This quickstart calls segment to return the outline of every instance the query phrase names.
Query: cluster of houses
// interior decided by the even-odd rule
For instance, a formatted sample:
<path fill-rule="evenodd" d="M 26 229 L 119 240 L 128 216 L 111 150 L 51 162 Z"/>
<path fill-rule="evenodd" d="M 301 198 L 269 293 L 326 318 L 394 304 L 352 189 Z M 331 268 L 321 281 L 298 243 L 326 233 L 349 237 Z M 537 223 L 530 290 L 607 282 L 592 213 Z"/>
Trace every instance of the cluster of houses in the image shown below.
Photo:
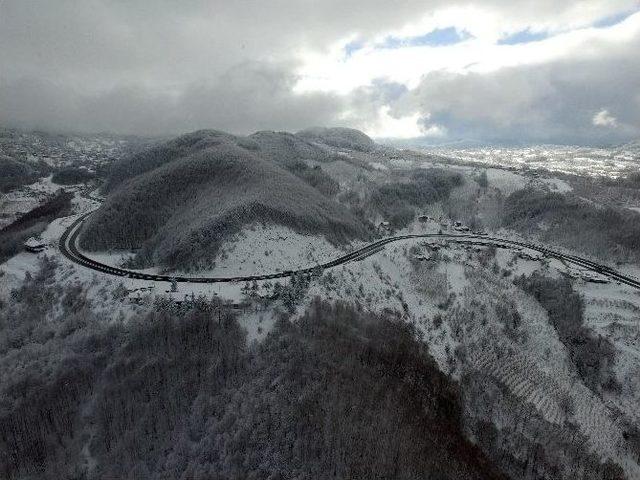
<path fill-rule="evenodd" d="M 539 261 L 545 259 L 544 255 L 538 252 L 534 251 L 524 251 L 522 250 L 518 252 L 518 257 L 525 260 L 535 261 Z"/>
<path fill-rule="evenodd" d="M 441 227 L 446 228 L 452 227 L 456 232 L 470 232 L 470 228 L 459 221 L 455 221 L 451 224 L 440 216 L 439 220 L 424 214 L 418 216 L 418 221 L 422 223 L 433 222 L 440 223 Z M 608 278 L 602 275 L 592 272 L 587 271 L 577 272 L 570 271 L 565 274 L 575 279 L 580 279 L 586 282 L 605 284 L 611 282 Z M 418 261 L 431 261 L 435 252 L 441 248 L 440 244 L 423 242 L 421 245 L 430 249 L 431 253 L 419 254 L 415 255 L 414 259 Z M 544 254 L 534 251 L 518 250 L 518 258 L 529 261 L 541 261 L 546 258 Z M 379 229 L 386 232 L 391 232 L 390 222 L 384 221 L 379 224 Z M 488 235 L 483 231 L 480 230 L 471 232 L 476 235 Z M 480 247 L 473 247 L 469 246 L 465 248 L 478 249 L 479 251 Z"/>
<path fill-rule="evenodd" d="M 589 271 L 581 271 L 569 270 L 562 273 L 568 277 L 574 279 L 579 279 L 585 282 L 602 284 L 606 284 L 610 283 L 610 279 L 605 276 Z"/>
<path fill-rule="evenodd" d="M 470 228 L 459 221 L 454 221 L 452 224 L 442 216 L 437 219 L 426 214 L 422 214 L 417 217 L 418 221 L 422 223 L 428 223 L 430 222 L 439 223 L 443 229 L 447 229 L 451 226 L 455 231 L 462 232 L 470 232 Z M 378 229 L 382 232 L 387 233 L 392 230 L 390 223 L 387 221 L 381 221 L 378 225 Z M 484 235 L 485 233 L 481 231 L 475 232 L 471 232 L 477 234 Z"/>
<path fill-rule="evenodd" d="M 459 221 L 455 221 L 453 225 L 453 227 L 455 231 L 464 232 L 469 232 L 470 230 L 470 228 Z"/>
<path fill-rule="evenodd" d="M 443 245 L 439 243 L 432 243 L 425 241 L 418 244 L 422 247 L 429 250 L 429 252 L 422 254 L 418 254 L 414 256 L 414 259 L 418 261 L 430 261 L 434 260 L 436 253 L 441 249 Z"/>
<path fill-rule="evenodd" d="M 110 162 L 115 158 L 119 158 L 126 153 L 130 140 L 125 138 L 111 137 L 107 135 L 70 136 L 60 135 L 50 135 L 45 133 L 25 132 L 9 129 L 0 129 L 0 154 L 21 160 L 34 163 L 42 161 L 53 167 L 63 167 L 71 164 L 86 163 L 92 165 Z"/>
<path fill-rule="evenodd" d="M 40 239 L 35 237 L 31 237 L 25 241 L 24 245 L 24 249 L 29 252 L 34 253 L 39 253 L 47 249 L 48 244 Z"/>
<path fill-rule="evenodd" d="M 454 221 L 452 225 L 448 221 L 442 217 L 438 219 L 433 218 L 427 215 L 418 215 L 418 220 L 423 223 L 432 222 L 439 222 L 441 227 L 446 228 L 453 227 L 454 231 L 465 232 L 469 232 L 470 228 L 459 221 Z"/>

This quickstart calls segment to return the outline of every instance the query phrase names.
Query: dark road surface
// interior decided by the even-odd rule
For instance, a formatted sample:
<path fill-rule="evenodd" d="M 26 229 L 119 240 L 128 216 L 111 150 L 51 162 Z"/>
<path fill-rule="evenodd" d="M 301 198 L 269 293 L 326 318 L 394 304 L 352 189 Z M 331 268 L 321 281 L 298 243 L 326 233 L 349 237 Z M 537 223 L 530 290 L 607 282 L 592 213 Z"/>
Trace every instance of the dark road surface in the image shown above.
<path fill-rule="evenodd" d="M 76 220 L 61 236 L 59 245 L 61 253 L 73 262 L 83 266 L 106 274 L 137 279 L 168 282 L 209 283 L 239 282 L 274 279 L 289 277 L 296 274 L 307 274 L 335 267 L 353 261 L 360 260 L 378 252 L 386 245 L 394 242 L 412 239 L 421 239 L 452 243 L 486 246 L 494 246 L 500 248 L 527 248 L 538 252 L 549 258 L 555 258 L 600 274 L 618 282 L 640 289 L 640 281 L 622 274 L 606 266 L 581 257 L 562 253 L 539 245 L 506 239 L 472 234 L 417 234 L 389 237 L 372 243 L 328 262 L 308 268 L 258 275 L 252 275 L 229 277 L 199 277 L 152 274 L 110 266 L 89 258 L 82 254 L 78 249 L 76 243 L 82 222 L 93 212 L 89 212 Z"/>

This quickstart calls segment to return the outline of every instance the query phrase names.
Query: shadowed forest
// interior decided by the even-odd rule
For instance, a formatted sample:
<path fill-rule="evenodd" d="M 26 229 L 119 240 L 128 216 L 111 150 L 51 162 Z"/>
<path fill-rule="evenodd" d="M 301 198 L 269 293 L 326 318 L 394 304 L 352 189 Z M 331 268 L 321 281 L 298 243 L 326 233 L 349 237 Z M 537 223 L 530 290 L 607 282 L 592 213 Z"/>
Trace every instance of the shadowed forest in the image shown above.
<path fill-rule="evenodd" d="M 464 439 L 461 428 L 461 409 L 458 388 L 440 372 L 412 328 L 391 314 L 371 314 L 357 307 L 315 301 L 295 325 L 283 318 L 261 344 L 246 345 L 245 334 L 232 315 L 221 303 L 199 300 L 180 308 L 159 301 L 154 308 L 127 321 L 106 321 L 93 311 L 84 289 L 55 285 L 56 264 L 46 259 L 39 272 L 13 293 L 11 304 L 2 306 L 0 318 L 0 373 L 3 379 L 0 394 L 0 475 L 4 478 L 190 478 L 310 478 L 425 478 L 425 474 L 444 479 L 503 478 L 477 448 Z"/>

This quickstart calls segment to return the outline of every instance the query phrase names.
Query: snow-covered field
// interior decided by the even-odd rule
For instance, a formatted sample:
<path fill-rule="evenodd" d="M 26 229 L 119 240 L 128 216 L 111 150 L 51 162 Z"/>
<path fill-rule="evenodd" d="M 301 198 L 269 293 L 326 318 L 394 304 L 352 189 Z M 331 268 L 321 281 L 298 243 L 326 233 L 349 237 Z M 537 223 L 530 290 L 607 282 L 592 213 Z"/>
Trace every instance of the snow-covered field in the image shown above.
<path fill-rule="evenodd" d="M 507 196 L 514 192 L 523 188 L 527 185 L 527 179 L 522 175 L 501 169 L 491 168 L 486 169 L 487 175 L 487 179 L 490 186 L 496 188 L 501 191 L 503 195 Z"/>
<path fill-rule="evenodd" d="M 533 186 L 539 188 L 546 188 L 552 191 L 560 193 L 566 193 L 572 191 L 572 187 L 564 180 L 552 176 L 546 177 L 532 177 L 503 168 L 482 168 L 482 165 L 475 166 L 461 165 L 451 165 L 446 168 L 460 172 L 467 176 L 472 176 L 481 172 L 486 172 L 489 187 L 497 189 L 505 196 L 529 186 Z M 426 162 L 420 165 L 421 168 L 430 168 L 437 167 L 438 163 Z"/>
<path fill-rule="evenodd" d="M 558 193 L 567 193 L 573 190 L 571 186 L 565 181 L 561 179 L 557 178 L 542 178 L 540 181 L 547 185 L 549 188 L 551 190 Z"/>

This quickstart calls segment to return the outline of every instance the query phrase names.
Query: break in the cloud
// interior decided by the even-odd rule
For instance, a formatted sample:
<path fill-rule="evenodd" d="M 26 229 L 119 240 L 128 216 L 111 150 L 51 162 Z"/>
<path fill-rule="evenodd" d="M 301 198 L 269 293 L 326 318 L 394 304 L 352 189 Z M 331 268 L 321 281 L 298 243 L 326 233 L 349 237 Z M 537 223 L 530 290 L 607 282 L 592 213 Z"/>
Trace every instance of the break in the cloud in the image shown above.
<path fill-rule="evenodd" d="M 425 125 L 423 120 L 418 112 L 405 116 L 398 117 L 390 115 L 390 106 L 383 106 L 378 109 L 377 115 L 373 119 L 370 124 L 364 124 L 363 129 L 367 131 L 370 135 L 376 138 L 389 139 L 407 139 L 423 137 L 443 137 L 446 133 L 443 127 L 436 125 Z"/>
<path fill-rule="evenodd" d="M 604 109 L 594 115 L 592 121 L 593 125 L 597 126 L 606 127 L 617 127 L 618 125 L 617 119 L 610 114 L 608 110 Z"/>
<path fill-rule="evenodd" d="M 47 1 L 3 0 L 0 5 L 0 124 L 28 128 L 152 134 L 175 133 L 200 128 L 217 128 L 240 133 L 263 129 L 295 130 L 312 125 L 344 125 L 362 129 L 373 136 L 391 138 L 472 138 L 501 141 L 512 140 L 584 142 L 618 141 L 640 135 L 640 67 L 636 59 L 640 46 L 640 15 L 637 0 L 578 0 L 569 2 L 514 0 L 406 0 L 400 3 L 383 0 L 331 0 L 304 2 L 297 0 L 188 1 L 148 0 L 127 3 L 119 0 Z"/>

